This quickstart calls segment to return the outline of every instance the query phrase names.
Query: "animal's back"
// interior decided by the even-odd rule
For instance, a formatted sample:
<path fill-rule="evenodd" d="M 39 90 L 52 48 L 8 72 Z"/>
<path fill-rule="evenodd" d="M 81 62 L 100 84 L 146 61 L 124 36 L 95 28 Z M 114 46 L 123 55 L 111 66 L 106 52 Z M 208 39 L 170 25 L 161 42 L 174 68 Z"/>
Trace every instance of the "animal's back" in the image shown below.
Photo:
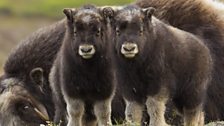
<path fill-rule="evenodd" d="M 62 20 L 50 26 L 42 28 L 38 30 L 24 40 L 20 42 L 20 44 L 14 49 L 13 49 L 6 62 L 4 66 L 4 71 L 6 75 L 11 76 L 15 76 L 17 77 L 21 75 L 22 76 L 27 75 L 33 68 L 40 67 L 44 69 L 45 75 L 45 77 L 47 77 L 54 59 L 58 51 L 61 46 L 62 40 L 64 37 L 65 28 L 64 25 L 64 20 Z"/>

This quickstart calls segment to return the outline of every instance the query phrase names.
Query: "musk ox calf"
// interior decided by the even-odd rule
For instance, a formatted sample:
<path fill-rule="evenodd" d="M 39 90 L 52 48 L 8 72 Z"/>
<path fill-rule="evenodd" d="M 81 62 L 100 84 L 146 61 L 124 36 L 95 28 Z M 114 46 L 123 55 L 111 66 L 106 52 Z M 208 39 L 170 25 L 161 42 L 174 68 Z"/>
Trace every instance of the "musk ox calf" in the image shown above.
<path fill-rule="evenodd" d="M 82 123 L 82 119 L 85 112 L 92 108 L 97 118 L 98 125 L 102 126 L 111 125 L 110 114 L 111 116 L 111 104 L 114 92 L 115 86 L 114 79 L 114 75 L 111 56 L 110 41 L 107 32 L 107 13 L 106 9 L 101 10 L 91 5 L 87 5 L 79 9 L 65 9 L 64 12 L 67 18 L 66 27 L 66 34 L 61 48 L 55 61 L 50 78 L 52 87 L 56 96 L 56 101 L 62 97 L 64 98 L 67 105 L 67 112 L 69 117 L 67 126 L 71 126 L 94 125 L 87 122 Z M 60 91 L 61 93 L 63 96 L 60 95 Z"/>
<path fill-rule="evenodd" d="M 183 114 L 185 126 L 203 126 L 204 122 L 203 106 L 207 88 L 209 82 L 212 69 L 212 62 L 209 49 L 195 36 L 187 32 L 175 28 L 164 23 L 152 16 L 154 10 L 153 8 L 141 9 L 135 6 L 128 6 L 114 12 L 114 16 L 112 22 L 113 29 L 112 33 L 114 37 L 114 45 L 116 52 L 116 58 L 118 85 L 122 91 L 127 104 L 125 113 L 127 121 L 140 123 L 142 112 L 145 103 L 147 107 L 147 111 L 150 116 L 150 126 L 165 126 L 167 125 L 164 118 L 165 106 L 168 99 L 172 99 L 172 101 L 181 114 Z"/>
<path fill-rule="evenodd" d="M 210 49 L 214 63 L 214 70 L 212 74 L 212 79 L 209 85 L 208 90 L 205 106 L 206 117 L 206 121 L 208 122 L 216 120 L 224 120 L 224 64 L 224 33 L 224 27 L 223 4 L 216 2 L 218 1 L 206 0 L 136 0 L 135 4 L 141 7 L 146 8 L 151 6 L 156 8 L 155 16 L 159 19 L 167 22 L 171 25 L 180 29 L 191 33 L 196 35 L 200 37 L 200 38 L 207 46 Z"/>

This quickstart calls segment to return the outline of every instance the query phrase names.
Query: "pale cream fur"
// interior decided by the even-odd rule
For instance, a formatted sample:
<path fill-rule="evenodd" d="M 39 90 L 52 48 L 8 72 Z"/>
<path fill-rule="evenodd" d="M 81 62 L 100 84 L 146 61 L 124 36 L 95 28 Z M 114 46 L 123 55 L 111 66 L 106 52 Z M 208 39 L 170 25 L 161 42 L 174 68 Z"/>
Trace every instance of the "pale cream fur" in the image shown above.
<path fill-rule="evenodd" d="M 148 96 L 148 97 L 146 101 L 147 111 L 150 116 L 150 126 L 170 126 L 165 122 L 165 118 L 164 116 L 166 108 L 166 106 L 165 106 L 169 97 L 169 95 L 168 91 L 164 88 L 162 88 L 158 94 L 152 97 L 153 96 Z"/>
<path fill-rule="evenodd" d="M 198 107 L 193 110 L 190 110 L 184 109 L 184 126 L 204 126 L 204 114 L 202 110 L 202 105 L 199 105 Z"/>
<path fill-rule="evenodd" d="M 111 106 L 112 98 L 110 98 L 104 101 L 97 102 L 94 106 L 94 112 L 97 118 L 98 124 L 98 126 L 112 126 L 111 117 Z"/>
<path fill-rule="evenodd" d="M 84 114 L 84 102 L 80 100 L 76 99 L 69 99 L 69 100 L 67 99 L 66 101 L 67 105 L 67 109 L 68 115 L 69 117 L 67 126 L 85 126 L 83 125 L 82 124 L 82 118 Z"/>
<path fill-rule="evenodd" d="M 142 105 L 138 103 L 133 101 L 131 102 L 126 100 L 126 105 L 125 116 L 127 117 L 125 117 L 128 124 L 129 125 L 134 124 L 132 125 L 136 124 L 134 125 L 139 125 L 141 124 L 143 109 L 144 109 L 144 105 Z"/>

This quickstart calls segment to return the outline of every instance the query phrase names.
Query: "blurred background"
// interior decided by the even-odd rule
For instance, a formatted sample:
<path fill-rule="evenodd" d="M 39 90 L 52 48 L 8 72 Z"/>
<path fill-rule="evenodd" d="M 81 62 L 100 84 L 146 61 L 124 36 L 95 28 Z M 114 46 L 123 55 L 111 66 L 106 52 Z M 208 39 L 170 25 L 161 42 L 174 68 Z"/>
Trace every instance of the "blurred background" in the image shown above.
<path fill-rule="evenodd" d="M 94 4 L 99 6 L 104 5 L 121 5 L 133 2 L 135 0 L 0 0 L 0 75 L 2 72 L 2 68 L 5 61 L 10 52 L 20 41 L 21 40 L 28 36 L 39 28 L 49 25 L 63 18 L 64 16 L 62 12 L 63 8 L 72 7 L 78 7 L 85 4 Z"/>

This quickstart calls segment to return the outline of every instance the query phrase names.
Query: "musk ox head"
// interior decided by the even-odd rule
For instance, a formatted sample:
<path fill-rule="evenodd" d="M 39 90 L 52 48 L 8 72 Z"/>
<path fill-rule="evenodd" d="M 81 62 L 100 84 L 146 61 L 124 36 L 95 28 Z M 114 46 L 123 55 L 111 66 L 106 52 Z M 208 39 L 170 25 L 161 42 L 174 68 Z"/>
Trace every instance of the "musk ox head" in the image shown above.
<path fill-rule="evenodd" d="M 28 91 L 26 86 L 22 81 L 17 78 L 11 77 L 2 77 L 0 80 L 0 126 L 38 126 L 41 124 L 46 124 L 46 121 L 49 121 L 49 118 L 48 113 L 44 105 L 40 101 L 33 97 L 32 92 Z M 42 69 L 38 68 L 31 70 L 30 76 L 33 81 L 40 86 L 43 82 L 42 73 Z"/>
<path fill-rule="evenodd" d="M 105 47 L 107 43 L 106 41 L 108 36 L 107 35 L 107 16 L 104 10 L 106 9 L 98 8 L 94 7 L 96 6 L 91 5 L 87 5 L 83 7 L 78 9 L 74 9 L 68 8 L 63 11 L 67 18 L 67 38 L 66 43 L 67 41 L 67 46 L 65 47 L 71 47 L 75 54 L 79 56 L 83 59 L 90 59 L 98 56 L 105 52 L 106 49 L 103 47 Z"/>
<path fill-rule="evenodd" d="M 114 15 L 112 19 L 111 24 L 113 28 L 113 32 L 116 50 L 116 51 L 120 56 L 121 57 L 127 59 L 133 59 L 138 57 L 139 56 L 143 56 L 144 52 L 144 48 L 145 48 L 148 42 L 149 38 L 152 39 L 153 37 L 152 32 L 153 34 L 153 30 L 151 26 L 152 24 L 151 20 L 153 12 L 156 10 L 153 8 L 142 9 L 135 6 L 128 6 L 121 9 L 114 11 Z"/>

